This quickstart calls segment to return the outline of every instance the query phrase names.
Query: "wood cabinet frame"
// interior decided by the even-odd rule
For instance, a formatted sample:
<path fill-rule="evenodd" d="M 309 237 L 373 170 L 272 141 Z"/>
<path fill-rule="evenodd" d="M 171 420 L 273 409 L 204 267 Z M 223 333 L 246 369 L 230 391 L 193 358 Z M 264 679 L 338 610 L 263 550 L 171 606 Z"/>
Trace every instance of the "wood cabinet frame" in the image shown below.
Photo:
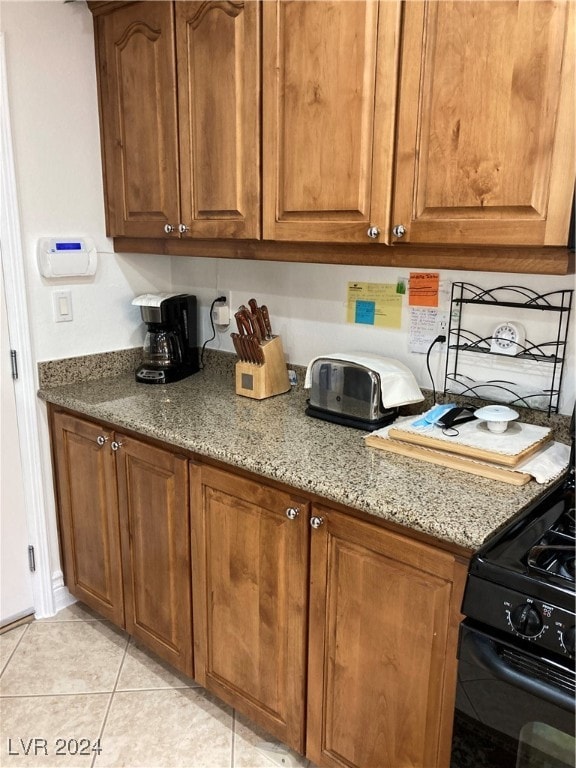
<path fill-rule="evenodd" d="M 193 675 L 187 459 L 171 450 L 125 434 L 75 414 L 61 411 L 51 406 L 49 411 L 52 440 L 55 491 L 57 496 L 61 549 L 66 585 L 72 594 L 143 642 L 161 657 L 189 676 Z"/>
<path fill-rule="evenodd" d="M 203 213 L 189 233 L 150 237 L 154 232 L 112 232 L 115 251 L 122 252 L 317 263 L 444 269 L 563 275 L 574 272 L 574 251 L 556 243 L 562 242 L 567 228 L 567 211 L 573 198 L 574 159 L 574 101 L 571 94 L 575 64 L 570 54 L 564 57 L 555 131 L 555 147 L 550 176 L 540 173 L 535 196 L 548 202 L 535 206 L 547 210 L 548 221 L 537 221 L 535 215 L 524 225 L 521 220 L 513 227 L 514 211 L 497 215 L 490 222 L 471 221 L 464 226 L 446 214 L 444 223 L 417 219 L 425 184 L 421 167 L 424 136 L 418 125 L 415 108 L 422 100 L 418 94 L 426 64 L 415 59 L 425 41 L 429 65 L 433 39 L 431 30 L 423 38 L 423 8 L 432 15 L 437 4 L 410 0 L 403 8 L 401 49 L 403 60 L 398 86 L 398 119 L 395 151 L 381 149 L 391 136 L 394 120 L 395 101 L 378 87 L 375 105 L 386 118 L 374 122 L 374 146 L 371 188 L 374 210 L 362 205 L 363 215 L 382 230 L 378 241 L 361 243 L 366 221 L 362 221 L 362 233 L 356 224 L 348 222 L 344 242 L 329 243 L 341 225 L 307 216 L 299 230 L 294 220 L 272 226 L 277 217 L 276 200 L 279 180 L 274 159 L 281 152 L 273 127 L 281 116 L 276 107 L 281 100 L 274 67 L 264 66 L 264 236 L 277 239 L 259 240 L 260 211 L 251 225 L 246 227 L 230 216 L 227 224 Z M 379 54 L 377 79 L 386 81 L 390 49 L 397 46 L 398 26 L 381 24 L 379 47 L 387 53 L 386 62 Z M 259 153 L 247 154 L 245 168 L 256 172 L 256 186 L 247 179 L 246 211 L 257 200 L 259 179 Z M 193 178 L 188 163 L 182 164 L 182 197 L 190 211 L 196 206 Z M 98 25 L 99 20 L 131 4 L 124 2 L 97 2 L 88 3 Z M 264 34 L 275 41 L 274 19 L 282 5 L 276 0 L 266 0 Z M 242 98 L 253 101 L 251 115 L 259 115 L 259 93 L 252 68 Z M 180 159 L 193 154 L 194 130 L 183 129 L 180 144 Z M 409 242 L 389 236 L 390 228 L 408 215 Z M 116 162 L 113 142 L 104 143 L 104 163 L 112 176 Z M 258 143 L 258 126 L 254 135 L 254 123 L 240 121 L 243 136 L 254 146 Z M 185 96 L 179 107 L 181 125 L 185 125 L 193 111 Z M 573 7 L 567 5 L 572 22 L 567 25 L 566 52 L 573 49 Z M 100 97 L 102 104 L 109 102 L 110 90 L 103 81 Z M 388 15 L 398 3 L 385 2 L 380 4 Z M 184 6 L 195 8 L 203 4 L 178 2 L 179 17 Z M 179 212 L 169 216 L 176 227 L 184 215 Z M 118 215 L 118 205 L 109 203 L 109 217 Z M 189 89 L 181 80 L 178 90 L 185 95 Z M 184 56 L 182 38 L 178 43 L 179 57 Z M 259 42 L 252 40 L 252 49 L 259 53 Z M 99 54 L 99 70 L 106 64 Z M 214 3 L 232 8 L 235 3 Z M 565 6 L 557 1 L 558 13 Z M 513 244 L 521 236 L 523 245 Z M 395 191 L 390 190 L 393 174 Z M 251 0 L 250 7 L 261 5 Z M 393 246 L 382 244 L 391 239 Z M 411 221 L 413 206 L 416 219 Z"/>
<path fill-rule="evenodd" d="M 113 522 L 112 545 L 123 554 L 117 561 L 117 575 L 123 583 L 126 629 L 185 674 L 191 674 L 193 642 L 196 680 L 290 746 L 326 768 L 363 768 L 367 757 L 365 716 L 376 724 L 388 695 L 388 736 L 393 742 L 399 733 L 409 733 L 410 744 L 377 745 L 374 755 L 389 754 L 391 762 L 378 768 L 397 768 L 397 757 L 409 754 L 420 768 L 448 768 L 456 684 L 459 611 L 468 566 L 466 552 L 456 545 L 434 546 L 427 537 L 393 524 L 380 525 L 371 517 L 270 480 L 170 446 L 51 405 L 49 409 L 62 548 L 67 583 L 74 594 L 123 627 L 125 618 L 108 613 L 76 587 L 68 487 L 71 463 L 62 451 L 61 425 L 93 444 L 100 435 L 108 449 L 102 454 L 108 479 L 102 509 Z M 408 703 L 407 695 L 394 699 L 399 674 L 409 674 L 405 662 L 396 669 L 393 655 L 405 646 L 409 658 L 418 659 L 418 677 L 405 685 L 416 692 L 421 728 L 406 729 L 400 715 Z M 157 580 L 167 593 L 167 616 L 157 617 L 141 590 L 155 587 Z M 395 582 L 386 613 L 382 576 Z M 163 509 L 161 532 L 148 512 L 157 503 Z M 230 632 L 246 629 L 235 641 L 246 648 L 235 657 Z M 173 521 L 190 493 L 189 518 Z M 159 563 L 153 552 L 158 540 L 161 552 L 170 551 L 173 555 Z M 350 719 L 348 734 L 339 735 L 340 717 Z M 357 669 L 360 676 L 350 688 L 345 679 Z M 144 573 L 147 567 L 164 567 L 167 573 Z M 311 514 L 321 518 L 318 528 L 310 528 Z M 357 630 L 359 620 L 365 629 L 364 646 Z M 194 633 L 190 611 L 190 588 L 193 593 Z M 112 440 L 119 444 L 120 456 L 109 449 Z M 84 493 L 90 494 L 95 477 L 90 477 Z M 413 604 L 420 608 L 421 618 L 412 616 Z M 247 666 L 259 665 L 254 679 Z M 269 617 L 260 628 L 260 611 Z M 261 645 L 252 655 L 251 640 Z M 385 637 L 390 620 L 390 641 Z M 391 682 L 379 690 L 387 676 Z"/>

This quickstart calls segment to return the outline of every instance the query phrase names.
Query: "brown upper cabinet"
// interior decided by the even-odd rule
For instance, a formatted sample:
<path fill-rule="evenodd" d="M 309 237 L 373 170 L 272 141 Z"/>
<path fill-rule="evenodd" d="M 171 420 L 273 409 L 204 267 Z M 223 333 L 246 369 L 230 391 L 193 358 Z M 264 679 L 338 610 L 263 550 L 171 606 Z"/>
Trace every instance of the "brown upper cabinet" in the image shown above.
<path fill-rule="evenodd" d="M 520 249 L 525 246 L 540 247 L 542 271 L 546 271 L 542 246 L 566 247 L 574 193 L 575 141 L 574 118 L 574 4 L 566 0 L 276 0 L 241 2 L 89 2 L 95 15 L 108 230 L 135 251 L 138 238 L 156 239 L 141 250 L 196 254 L 202 239 L 209 247 L 205 255 L 390 264 L 409 257 L 420 267 L 429 255 L 438 267 L 438 245 L 458 246 L 462 260 L 440 265 L 478 268 L 484 246 L 503 246 L 503 258 L 525 259 L 514 271 L 540 271 Z M 301 242 L 309 242 L 310 259 L 294 249 Z"/>
<path fill-rule="evenodd" d="M 263 93 L 263 230 L 265 238 L 275 240 L 357 243 L 386 242 L 389 221 L 398 53 L 400 41 L 401 2 L 332 2 L 312 0 L 308 2 L 264 2 Z"/>
<path fill-rule="evenodd" d="M 223 2 L 177 2 L 91 3 L 95 18 L 103 159 L 108 235 L 136 237 L 259 238 L 260 169 L 259 165 L 260 11 L 259 3 Z"/>
<path fill-rule="evenodd" d="M 574 39 L 573 3 L 538 0 L 434 1 L 405 3 L 392 224 L 401 239 L 412 243 L 528 245 L 566 245 L 574 187 Z"/>

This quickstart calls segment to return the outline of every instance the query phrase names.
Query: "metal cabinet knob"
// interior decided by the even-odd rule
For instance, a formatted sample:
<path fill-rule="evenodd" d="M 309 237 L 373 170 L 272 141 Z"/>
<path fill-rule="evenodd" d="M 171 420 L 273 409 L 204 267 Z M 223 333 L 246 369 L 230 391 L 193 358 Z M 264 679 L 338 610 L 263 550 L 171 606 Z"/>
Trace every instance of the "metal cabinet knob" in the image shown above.
<path fill-rule="evenodd" d="M 103 446 L 107 442 L 109 438 L 101 435 L 99 435 L 96 439 L 96 441 L 99 446 Z"/>
<path fill-rule="evenodd" d="M 406 228 L 401 224 L 400 224 L 393 227 L 392 232 L 394 236 L 399 238 L 403 237 L 406 233 Z"/>
<path fill-rule="evenodd" d="M 178 225 L 178 230 L 180 234 L 184 234 L 190 231 L 190 227 L 182 223 Z"/>
<path fill-rule="evenodd" d="M 322 517 L 316 516 L 312 516 L 310 520 L 310 524 L 313 529 L 317 529 L 321 527 L 324 523 L 324 518 Z"/>
<path fill-rule="evenodd" d="M 372 225 L 368 228 L 367 232 L 367 236 L 372 239 L 376 239 L 380 236 L 380 231 L 379 227 Z"/>
<path fill-rule="evenodd" d="M 164 227 L 164 231 L 166 234 L 170 234 L 174 232 L 176 228 L 175 227 L 175 226 L 170 224 L 166 224 Z"/>
<path fill-rule="evenodd" d="M 116 451 L 122 446 L 122 442 L 112 441 L 111 445 L 111 449 L 114 451 Z"/>
<path fill-rule="evenodd" d="M 300 512 L 299 508 L 291 507 L 290 507 L 286 509 L 285 513 L 287 518 L 291 520 L 295 520 L 298 516 Z"/>

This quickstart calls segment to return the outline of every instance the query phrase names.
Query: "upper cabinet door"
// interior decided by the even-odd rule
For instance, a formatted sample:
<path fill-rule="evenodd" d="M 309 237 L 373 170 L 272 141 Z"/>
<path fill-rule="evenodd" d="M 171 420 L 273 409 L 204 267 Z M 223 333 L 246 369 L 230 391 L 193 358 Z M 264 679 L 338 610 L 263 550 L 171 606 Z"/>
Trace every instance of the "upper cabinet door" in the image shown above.
<path fill-rule="evenodd" d="M 392 225 L 402 225 L 406 230 L 402 240 L 413 243 L 532 245 L 566 245 L 574 186 L 574 26 L 568 3 L 544 0 L 422 1 L 406 2 L 405 11 Z"/>
<path fill-rule="evenodd" d="M 400 4 L 396 2 L 306 1 L 276 0 L 264 3 L 263 50 L 263 156 L 264 170 L 263 233 L 265 239 L 357 243 L 384 242 L 388 225 L 400 17 Z M 367 230 L 372 226 L 382 231 L 370 238 Z"/>
<path fill-rule="evenodd" d="M 178 90 L 180 129 L 180 168 L 182 223 L 190 229 L 184 234 L 202 238 L 259 238 L 260 229 L 260 2 L 176 2 L 176 15 L 178 67 Z"/>
<path fill-rule="evenodd" d="M 103 160 L 107 210 L 107 233 L 113 236 L 163 237 L 165 225 L 177 226 L 179 222 L 177 111 L 173 3 L 164 2 L 143 2 L 131 4 L 96 18 Z"/>

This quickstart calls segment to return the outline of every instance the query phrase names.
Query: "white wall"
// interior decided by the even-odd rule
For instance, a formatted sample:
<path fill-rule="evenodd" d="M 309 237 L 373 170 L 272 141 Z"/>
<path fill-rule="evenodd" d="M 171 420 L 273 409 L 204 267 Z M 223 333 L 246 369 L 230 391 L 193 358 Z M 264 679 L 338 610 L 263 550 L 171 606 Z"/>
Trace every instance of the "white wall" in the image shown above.
<path fill-rule="evenodd" d="M 32 339 L 37 361 L 139 345 L 143 338 L 138 309 L 129 304 L 134 295 L 152 289 L 167 289 L 170 281 L 170 261 L 148 256 L 123 256 L 115 254 L 105 234 L 95 62 L 92 16 L 84 2 L 66 3 L 61 0 L 37 2 L 3 0 L 0 4 L 0 25 L 5 34 L 9 98 L 30 314 Z M 92 236 L 100 253 L 98 271 L 93 279 L 48 281 L 40 276 L 36 263 L 36 247 L 39 236 Z M 53 322 L 52 296 L 54 288 L 70 288 L 72 292 L 73 322 Z"/>
<path fill-rule="evenodd" d="M 141 291 L 167 289 L 170 283 L 170 261 L 147 256 L 124 256 L 113 254 L 110 242 L 105 236 L 92 16 L 83 2 L 65 4 L 62 0 L 35 2 L 1 0 L 0 5 L 0 26 L 5 38 L 7 80 L 28 307 L 32 349 L 36 361 L 54 359 L 139 345 L 144 337 L 138 309 L 131 306 L 131 299 Z M 36 263 L 37 238 L 47 235 L 92 236 L 100 252 L 97 275 L 91 280 L 48 282 L 40 277 Z M 64 599 L 60 566 L 45 406 L 38 400 L 37 410 L 46 521 L 53 587 L 58 599 Z M 74 321 L 55 324 L 52 314 L 53 289 L 71 288 Z M 3 260 L 14 258 L 14 254 L 3 250 Z"/>
<path fill-rule="evenodd" d="M 398 332 L 345 324 L 345 300 L 348 281 L 393 282 L 400 276 L 408 276 L 409 269 L 331 266 L 114 254 L 105 234 L 92 16 L 84 2 L 65 3 L 61 0 L 0 0 L 0 27 L 5 35 L 9 97 L 24 254 L 32 344 L 36 362 L 140 345 L 144 330 L 137 310 L 130 303 L 135 294 L 150 290 L 187 290 L 197 293 L 202 303 L 202 341 L 210 335 L 207 309 L 220 290 L 230 291 L 233 307 L 253 297 L 270 308 L 276 331 L 282 335 L 288 359 L 297 364 L 306 364 L 312 356 L 332 351 L 365 350 L 400 358 L 413 369 L 421 385 L 428 386 L 424 356 L 408 353 L 406 325 Z M 36 263 L 37 238 L 48 235 L 91 236 L 99 249 L 99 270 L 92 280 L 51 283 L 40 277 Z M 471 280 L 485 287 L 517 282 L 540 291 L 573 287 L 573 278 L 442 272 L 443 284 L 455 279 Z M 39 404 L 39 425 L 43 453 L 47 511 L 52 524 L 51 556 L 55 573 L 59 566 L 45 415 Z M 65 286 L 72 290 L 73 322 L 55 323 L 52 316 L 52 290 Z M 572 342 L 561 410 L 568 414 L 574 402 L 574 347 Z M 211 346 L 233 351 L 228 333 L 219 335 Z M 435 374 L 443 370 L 439 354 L 434 361 Z"/>
<path fill-rule="evenodd" d="M 199 295 L 206 306 L 222 292 L 231 291 L 231 305 L 236 308 L 253 297 L 267 305 L 271 314 L 275 332 L 280 333 L 288 361 L 305 366 L 314 356 L 334 352 L 365 351 L 398 358 L 412 370 L 421 386 L 430 387 L 425 354 L 410 353 L 408 346 L 409 313 L 406 296 L 404 300 L 402 326 L 400 330 L 383 329 L 371 326 L 348 324 L 346 320 L 346 304 L 348 283 L 353 281 L 396 284 L 398 278 L 409 277 L 410 268 L 337 266 L 312 264 L 299 264 L 173 257 L 172 262 L 173 287 L 177 290 L 188 290 Z M 440 306 L 449 310 L 451 283 L 457 281 L 471 282 L 484 289 L 505 285 L 519 285 L 541 293 L 574 288 L 574 276 L 537 276 L 440 270 L 441 295 Z M 509 309 L 492 310 L 476 320 L 487 337 L 498 322 L 513 319 L 522 322 L 531 341 L 541 342 L 556 338 L 556 315 L 543 327 L 544 314 L 530 312 L 516 317 Z M 575 353 L 574 334 L 570 335 L 561 400 L 561 412 L 570 413 L 574 403 L 574 359 Z M 432 369 L 437 387 L 443 383 L 444 362 L 442 349 L 434 347 Z M 233 350 L 228 329 L 209 345 L 229 351 Z M 203 338 L 209 338 L 211 331 L 204 317 Z M 506 363 L 504 359 L 491 357 L 492 365 Z M 487 372 L 485 380 L 497 377 Z M 525 376 L 530 376 L 534 370 L 530 368 Z"/>
<path fill-rule="evenodd" d="M 320 265 L 114 254 L 105 234 L 92 17 L 84 2 L 1 0 L 0 23 L 6 37 L 8 81 L 33 341 L 37 361 L 140 345 L 144 330 L 137 310 L 130 303 L 134 295 L 149 290 L 189 290 L 198 294 L 202 306 L 201 340 L 211 336 L 207 309 L 220 290 L 230 291 L 233 307 L 246 302 L 252 296 L 269 305 L 289 359 L 296 364 L 306 364 L 314 355 L 334 351 L 365 350 L 397 357 L 413 369 L 421 385 L 429 386 L 424 357 L 407 352 L 407 311 L 400 332 L 350 325 L 344 321 L 347 281 L 392 282 L 409 274 L 409 269 Z M 36 240 L 43 235 L 83 235 L 93 236 L 99 250 L 99 270 L 92 280 L 48 282 L 40 276 L 36 264 Z M 508 283 L 521 284 L 539 291 L 573 287 L 573 277 L 529 276 L 442 271 L 441 278 L 445 287 L 453 280 L 470 280 L 486 288 Z M 74 320 L 65 324 L 53 322 L 52 291 L 63 286 L 71 288 Z M 568 413 L 574 401 L 573 365 L 568 365 L 561 410 Z M 219 335 L 210 346 L 233 351 L 228 333 Z M 435 354 L 437 371 L 442 370 L 441 354 Z"/>

